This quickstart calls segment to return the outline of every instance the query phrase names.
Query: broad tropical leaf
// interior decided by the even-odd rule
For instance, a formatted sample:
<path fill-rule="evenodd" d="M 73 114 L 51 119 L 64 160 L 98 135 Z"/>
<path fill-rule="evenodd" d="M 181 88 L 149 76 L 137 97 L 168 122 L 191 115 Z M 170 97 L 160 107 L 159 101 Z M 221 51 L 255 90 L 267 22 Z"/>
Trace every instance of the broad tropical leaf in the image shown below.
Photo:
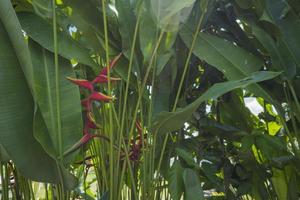
<path fill-rule="evenodd" d="M 218 37 L 204 33 L 200 33 L 196 41 L 195 47 L 192 52 L 199 58 L 205 61 L 209 64 L 215 67 L 220 71 L 230 80 L 235 80 L 247 77 L 252 73 L 257 71 L 263 67 L 263 61 L 253 55 L 245 50 L 237 46 L 230 42 Z M 247 88 L 256 95 L 265 98 L 269 102 L 275 105 L 279 109 L 278 103 L 271 97 L 269 93 L 257 84 L 254 84 Z M 187 24 L 180 33 L 181 37 L 187 46 L 190 47 L 192 40 L 191 29 Z"/>
<path fill-rule="evenodd" d="M 56 161 L 47 154 L 42 147 L 36 140 L 33 135 L 33 128 L 34 110 L 37 109 L 34 96 L 33 69 L 29 50 L 21 30 L 21 26 L 10 2 L 5 0 L 0 3 L 0 18 L 2 22 L 0 29 L 1 48 L 2 55 L 0 60 L 1 72 L 1 80 L 6 84 L 1 84 L 0 88 L 1 92 L 1 103 L 0 105 L 2 113 L 0 116 L 0 124 L 1 130 L 0 139 L 2 145 L 9 156 L 14 162 L 21 173 L 26 177 L 32 180 L 53 183 L 59 183 L 63 181 L 68 189 L 75 187 L 76 180 L 63 166 L 59 166 Z M 62 177 L 62 180 L 58 177 Z"/>
<path fill-rule="evenodd" d="M 272 79 L 280 74 L 276 72 L 268 72 L 262 71 L 260 72 L 254 73 L 250 76 L 244 79 L 215 84 L 215 85 L 210 88 L 201 96 L 197 100 L 190 104 L 186 107 L 178 110 L 174 112 L 163 112 L 159 114 L 154 122 L 154 130 L 159 132 L 164 133 L 171 131 L 174 131 L 182 127 L 183 123 L 187 121 L 194 111 L 198 108 L 201 103 L 210 99 L 215 99 L 230 91 L 238 88 L 242 88 L 250 85 L 254 83 L 260 82 L 265 80 Z"/>
<path fill-rule="evenodd" d="M 55 183 L 58 182 L 57 175 L 58 175 L 55 161 L 45 152 L 41 146 L 35 139 L 33 135 L 33 126 L 34 102 L 23 72 L 18 59 L 3 24 L 0 21 L 0 41 L 1 45 L 0 68 L 0 77 L 1 81 L 0 88 L 1 91 L 0 96 L 0 108 L 1 112 L 0 117 L 0 140 L 1 144 L 4 148 L 9 156 L 14 162 L 21 173 L 28 178 L 38 181 L 42 181 Z M 4 4 L 10 1 L 2 1 L 0 5 L 0 13 L 3 13 Z M 19 29 L 19 33 L 21 36 L 21 29 Z"/>

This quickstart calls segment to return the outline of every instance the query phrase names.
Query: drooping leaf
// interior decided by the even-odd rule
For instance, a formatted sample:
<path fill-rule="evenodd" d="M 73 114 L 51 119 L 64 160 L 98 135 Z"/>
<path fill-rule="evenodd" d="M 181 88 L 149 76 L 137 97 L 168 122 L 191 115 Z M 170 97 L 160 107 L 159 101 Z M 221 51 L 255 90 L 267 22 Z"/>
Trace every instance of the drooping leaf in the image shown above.
<path fill-rule="evenodd" d="M 210 99 L 215 99 L 224 94 L 230 91 L 238 88 L 242 88 L 254 83 L 260 82 L 266 80 L 271 79 L 281 74 L 276 72 L 270 72 L 262 71 L 260 72 L 254 73 L 250 76 L 244 79 L 215 84 L 210 88 L 201 96 L 195 101 L 184 108 L 178 110 L 174 112 L 163 112 L 159 114 L 154 122 L 153 129 L 158 132 L 165 133 L 170 131 L 174 131 L 182 127 L 182 126 L 189 118 L 192 114 L 198 107 L 201 103 Z"/>
<path fill-rule="evenodd" d="M 49 51 L 54 52 L 54 45 L 53 30 L 52 25 L 43 19 L 38 16 L 31 13 L 24 12 L 18 13 L 18 17 L 20 21 L 22 28 L 26 33 L 31 38 L 42 46 Z M 62 32 L 58 32 L 57 37 L 58 50 L 58 54 L 68 59 L 74 59 L 80 63 L 93 67 L 97 67 L 96 63 L 94 62 L 89 54 L 89 50 L 84 47 L 74 40 L 69 36 Z"/>
<path fill-rule="evenodd" d="M 247 77 L 252 73 L 257 71 L 263 67 L 263 61 L 253 55 L 245 50 L 237 46 L 232 43 L 221 38 L 204 33 L 200 33 L 196 41 L 196 44 L 193 53 L 199 58 L 218 69 L 220 71 L 230 80 L 235 80 Z M 257 84 L 253 84 L 247 88 L 256 95 L 265 98 L 265 100 L 277 106 L 275 107 L 279 109 L 281 108 L 276 101 L 272 98 L 268 92 Z M 187 47 L 191 47 L 192 37 L 191 32 L 192 28 L 187 25 L 181 30 L 180 35 Z"/>
<path fill-rule="evenodd" d="M 200 33 L 198 38 L 197 38 L 195 47 L 193 51 L 194 54 L 201 59 L 205 60 L 206 62 L 215 67 L 224 74 L 227 78 L 231 80 L 235 79 L 239 79 L 259 70 L 263 65 L 263 61 L 259 59 L 250 53 L 239 47 L 235 45 L 230 42 L 218 37 L 204 33 Z M 192 40 L 190 28 L 184 27 L 180 33 L 181 37 L 187 46 L 189 48 Z"/>

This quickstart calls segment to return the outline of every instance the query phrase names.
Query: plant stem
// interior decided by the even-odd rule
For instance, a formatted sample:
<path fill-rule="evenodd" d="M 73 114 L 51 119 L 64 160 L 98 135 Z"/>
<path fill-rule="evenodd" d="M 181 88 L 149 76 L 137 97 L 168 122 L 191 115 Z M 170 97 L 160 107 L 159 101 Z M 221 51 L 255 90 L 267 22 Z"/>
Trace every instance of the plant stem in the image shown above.
<path fill-rule="evenodd" d="M 112 111 L 113 103 L 111 102 L 107 105 L 109 105 L 109 136 L 110 140 L 109 147 L 109 167 L 110 181 L 110 185 L 109 194 L 110 192 L 109 199 L 112 200 L 114 199 L 115 192 L 114 194 L 114 182 L 115 178 L 114 169 L 114 148 L 113 144 L 114 140 L 113 129 L 113 124 L 112 115 L 113 115 Z M 105 44 L 106 58 L 107 71 L 108 81 L 108 94 L 110 97 L 111 93 L 110 71 L 109 60 L 109 54 L 108 35 L 107 21 L 106 10 L 106 0 L 102 0 L 103 23 L 104 25 Z"/>

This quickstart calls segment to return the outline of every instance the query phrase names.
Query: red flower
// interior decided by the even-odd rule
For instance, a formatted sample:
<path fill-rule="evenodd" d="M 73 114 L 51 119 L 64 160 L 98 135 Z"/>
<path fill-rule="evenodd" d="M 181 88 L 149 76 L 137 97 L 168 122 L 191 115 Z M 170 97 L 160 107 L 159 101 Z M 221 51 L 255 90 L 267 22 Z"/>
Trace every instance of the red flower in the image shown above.
<path fill-rule="evenodd" d="M 94 89 L 94 85 L 92 84 L 101 83 L 107 83 L 108 81 L 107 72 L 108 74 L 108 67 L 111 69 L 115 64 L 122 54 L 120 54 L 112 60 L 109 64 L 109 66 L 104 68 L 100 73 L 93 81 L 89 81 L 84 79 L 76 79 L 68 77 L 66 78 L 69 80 L 73 83 L 79 86 L 87 89 L 91 91 L 91 94 L 86 98 L 81 101 L 82 106 L 86 109 L 86 116 L 85 123 L 83 131 L 83 137 L 77 142 L 69 149 L 65 152 L 63 156 L 65 156 L 75 151 L 84 145 L 92 139 L 97 137 L 98 138 L 102 138 L 108 141 L 110 140 L 105 136 L 94 134 L 92 134 L 88 131 L 91 129 L 95 129 L 99 128 L 91 114 L 91 109 L 93 100 L 94 101 L 98 101 L 107 102 L 114 99 L 114 97 L 111 97 L 99 92 L 95 92 Z M 119 78 L 115 78 L 111 77 L 109 81 L 115 81 L 120 80 Z"/>

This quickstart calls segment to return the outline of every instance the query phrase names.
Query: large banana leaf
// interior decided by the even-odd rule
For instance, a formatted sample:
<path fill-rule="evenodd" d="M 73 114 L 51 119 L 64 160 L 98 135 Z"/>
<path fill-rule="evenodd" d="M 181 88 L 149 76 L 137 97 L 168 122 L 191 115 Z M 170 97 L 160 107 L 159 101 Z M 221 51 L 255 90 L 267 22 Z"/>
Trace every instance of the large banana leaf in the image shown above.
<path fill-rule="evenodd" d="M 39 141 L 42 145 L 52 157 L 57 158 L 59 157 L 59 150 L 58 141 L 60 136 L 62 140 L 63 152 L 68 149 L 82 137 L 82 122 L 81 115 L 80 96 L 78 87 L 73 84 L 66 79 L 67 76 L 72 77 L 76 76 L 69 61 L 59 57 L 60 96 L 60 100 L 56 98 L 55 68 L 54 65 L 54 55 L 50 52 L 42 47 L 34 41 L 29 40 L 29 47 L 31 54 L 33 66 L 33 73 L 35 89 L 35 95 L 37 103 L 40 109 L 40 114 L 36 111 L 35 122 L 35 134 Z M 57 112 L 57 103 L 59 103 L 61 108 L 60 113 Z M 61 122 L 61 129 L 59 130 L 57 123 L 59 119 Z M 44 126 L 42 119 L 39 119 L 39 116 L 42 116 L 44 120 Z M 61 137 L 59 134 L 60 131 Z"/>
<path fill-rule="evenodd" d="M 0 21 L 0 49 L 1 53 L 0 60 L 0 78 L 1 82 L 0 87 L 0 138 L 0 142 L 10 157 L 15 163 L 19 171 L 25 176 L 33 180 L 39 181 L 52 182 L 54 183 L 58 181 L 56 177 L 58 177 L 55 161 L 50 157 L 46 153 L 38 142 L 33 138 L 33 124 L 34 102 L 23 72 L 18 59 L 3 24 Z M 1 12 L 2 14 L 2 5 L 7 1 L 3 1 L 0 5 Z"/>
<path fill-rule="evenodd" d="M 250 76 L 244 79 L 219 83 L 215 84 L 205 92 L 205 93 L 192 103 L 182 109 L 180 109 L 175 112 L 163 112 L 159 114 L 154 122 L 153 127 L 155 132 L 157 131 L 163 133 L 174 131 L 180 129 L 183 125 L 189 118 L 199 106 L 202 103 L 210 99 L 215 99 L 219 97 L 228 92 L 238 88 L 242 88 L 254 83 L 260 82 L 265 80 L 272 79 L 280 74 L 276 72 L 268 72 L 262 71 L 254 73 Z"/>
<path fill-rule="evenodd" d="M 54 183 L 58 183 L 62 180 L 59 178 L 61 174 L 67 188 L 71 188 L 75 186 L 75 178 L 61 166 L 58 166 L 56 161 L 48 155 L 42 147 L 36 140 L 33 135 L 33 128 L 34 110 L 39 108 L 34 104 L 35 96 L 35 89 L 33 77 L 33 68 L 30 53 L 23 36 L 20 24 L 12 6 L 9 0 L 0 1 L 0 41 L 1 45 L 0 68 L 0 78 L 3 82 L 0 86 L 0 108 L 1 112 L 0 119 L 0 130 L 1 128 L 0 138 L 1 144 L 9 156 L 14 162 L 21 173 L 26 177 L 33 180 L 38 181 Z"/>

